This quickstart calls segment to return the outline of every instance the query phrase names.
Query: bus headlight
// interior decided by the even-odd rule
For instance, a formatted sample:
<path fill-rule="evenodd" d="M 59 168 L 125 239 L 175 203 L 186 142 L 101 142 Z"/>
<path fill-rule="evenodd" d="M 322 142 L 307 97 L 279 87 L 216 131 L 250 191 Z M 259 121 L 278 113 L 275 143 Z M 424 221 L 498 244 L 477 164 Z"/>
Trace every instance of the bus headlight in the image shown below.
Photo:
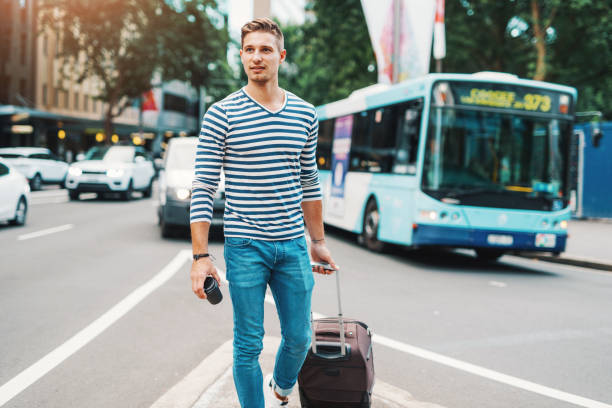
<path fill-rule="evenodd" d="M 438 218 L 438 212 L 433 210 L 421 210 L 419 214 L 420 218 L 425 220 L 436 221 Z"/>
<path fill-rule="evenodd" d="M 567 220 L 561 220 L 559 224 L 560 228 L 565 230 L 566 228 L 567 230 L 568 224 Z"/>

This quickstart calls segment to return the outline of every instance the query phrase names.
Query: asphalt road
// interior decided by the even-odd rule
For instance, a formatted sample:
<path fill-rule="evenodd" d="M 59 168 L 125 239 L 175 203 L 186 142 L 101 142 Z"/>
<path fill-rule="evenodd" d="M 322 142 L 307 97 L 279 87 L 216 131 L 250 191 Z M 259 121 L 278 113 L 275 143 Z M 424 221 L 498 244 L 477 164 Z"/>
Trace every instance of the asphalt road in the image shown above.
<path fill-rule="evenodd" d="M 136 199 L 130 202 L 90 199 L 68 203 L 61 193 L 35 193 L 26 227 L 0 227 L 0 402 L 10 383 L 14 394 L 5 407 L 148 407 L 232 335 L 231 307 L 227 286 L 223 288 L 226 300 L 214 307 L 196 298 L 190 291 L 188 255 L 191 247 L 188 238 L 162 239 L 156 226 L 155 199 Z M 374 344 L 376 378 L 412 393 L 418 399 L 452 407 L 569 407 L 582 400 L 583 406 L 596 406 L 596 402 L 612 404 L 612 274 L 509 257 L 496 264 L 483 264 L 466 254 L 443 252 L 412 252 L 397 248 L 386 254 L 374 254 L 357 246 L 352 235 L 332 230 L 328 231 L 329 246 L 342 271 L 344 315 L 366 321 L 385 342 Z M 312 310 L 329 316 L 336 313 L 335 283 L 332 277 L 317 276 Z M 135 292 L 142 297 L 101 328 L 99 318 L 127 298 L 132 300 Z M 266 334 L 281 336 L 273 305 L 266 304 Z M 220 269 L 224 270 L 221 234 L 216 230 L 210 247 Z M 158 288 L 142 287 L 162 272 L 169 272 Z M 87 327 L 87 341 L 64 343 Z M 430 351 L 432 355 L 416 356 L 411 346 Z M 52 228 L 47 235 L 27 235 Z M 98 333 L 89 325 L 97 321 Z M 538 391 L 553 389 L 547 396 Z"/>

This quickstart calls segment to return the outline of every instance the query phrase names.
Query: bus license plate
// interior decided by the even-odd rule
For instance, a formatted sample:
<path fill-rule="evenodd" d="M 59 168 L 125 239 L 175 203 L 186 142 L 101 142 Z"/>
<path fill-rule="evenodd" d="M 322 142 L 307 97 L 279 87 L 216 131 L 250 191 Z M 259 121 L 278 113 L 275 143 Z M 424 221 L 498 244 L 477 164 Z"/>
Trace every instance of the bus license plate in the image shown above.
<path fill-rule="evenodd" d="M 538 233 L 535 238 L 535 245 L 536 247 L 545 248 L 554 248 L 556 245 L 556 235 L 554 234 Z"/>
<path fill-rule="evenodd" d="M 488 244 L 492 245 L 509 246 L 513 244 L 513 236 L 511 235 L 490 234 L 487 236 L 487 240 Z"/>

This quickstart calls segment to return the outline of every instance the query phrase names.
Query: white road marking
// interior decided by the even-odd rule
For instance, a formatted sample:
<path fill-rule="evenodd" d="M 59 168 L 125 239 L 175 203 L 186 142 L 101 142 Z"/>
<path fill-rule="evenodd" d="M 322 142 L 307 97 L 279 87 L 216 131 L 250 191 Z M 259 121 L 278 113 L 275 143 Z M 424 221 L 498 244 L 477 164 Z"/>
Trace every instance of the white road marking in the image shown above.
<path fill-rule="evenodd" d="M 591 408 L 612 408 L 612 405 L 590 399 L 538 384 L 482 367 L 436 353 L 404 343 L 374 333 L 373 342 L 409 354 L 463 371 L 508 385 L 555 399 L 580 406 Z"/>
<path fill-rule="evenodd" d="M 180 251 L 160 272 L 144 284 L 136 289 L 104 314 L 64 343 L 0 387 L 0 406 L 5 404 L 84 346 L 121 318 L 150 294 L 166 282 L 182 267 L 185 262 L 191 258 L 191 250 L 184 249 Z"/>
<path fill-rule="evenodd" d="M 207 389 L 193 406 L 193 408 L 203 408 L 214 407 L 218 406 L 219 394 L 223 389 L 226 382 L 231 381 L 230 379 L 233 373 L 231 364 L 222 375 L 219 379 L 218 379 Z"/>
<path fill-rule="evenodd" d="M 507 287 L 507 284 L 503 282 L 497 281 L 489 281 L 489 285 L 491 286 L 503 288 L 503 287 Z"/>
<path fill-rule="evenodd" d="M 53 190 L 43 190 L 32 192 L 31 193 L 31 197 L 34 198 L 42 197 L 55 196 L 67 196 L 68 194 L 67 190 L 63 189 L 57 189 Z"/>
<path fill-rule="evenodd" d="M 66 224 L 59 226 L 50 228 L 27 234 L 21 235 L 17 238 L 20 241 L 39 237 L 51 234 L 68 230 L 74 228 L 74 224 Z"/>
<path fill-rule="evenodd" d="M 409 354 L 466 372 L 485 378 L 528 391 L 579 406 L 590 408 L 612 408 L 612 405 L 566 392 L 508 375 L 440 354 L 418 347 L 411 345 L 374 333 L 372 342 Z M 313 312 L 313 318 L 318 319 L 327 317 L 319 313 Z M 268 294 L 265 298 L 266 302 L 274 304 L 273 297 Z M 225 282 L 225 274 L 218 269 L 219 273 Z"/>
<path fill-rule="evenodd" d="M 232 374 L 232 338 L 211 353 L 192 371 L 153 404 L 150 408 L 211 408 L 237 406 L 238 400 L 231 378 Z M 444 408 L 439 405 L 431 403 L 418 401 L 408 392 L 377 379 L 373 391 L 373 405 L 389 407 L 436 408 Z M 281 338 L 273 336 L 264 336 L 263 341 L 263 350 L 260 356 L 260 365 L 266 372 L 272 369 L 276 351 L 280 344 Z M 296 385 L 289 399 L 289 407 L 299 407 L 299 399 Z"/>
<path fill-rule="evenodd" d="M 53 204 L 64 203 L 69 201 L 67 197 L 55 197 L 57 198 L 39 199 L 32 199 L 30 203 L 31 206 L 49 204 Z"/>

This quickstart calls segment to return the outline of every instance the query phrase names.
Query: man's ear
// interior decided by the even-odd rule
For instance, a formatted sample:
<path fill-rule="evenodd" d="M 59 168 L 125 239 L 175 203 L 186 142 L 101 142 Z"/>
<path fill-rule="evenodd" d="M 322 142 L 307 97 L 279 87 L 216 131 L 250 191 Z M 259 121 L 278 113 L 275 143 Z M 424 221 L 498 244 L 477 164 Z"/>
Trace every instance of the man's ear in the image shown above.
<path fill-rule="evenodd" d="M 281 59 L 280 61 L 281 63 L 285 61 L 286 57 L 286 49 L 282 49 L 280 53 Z"/>

